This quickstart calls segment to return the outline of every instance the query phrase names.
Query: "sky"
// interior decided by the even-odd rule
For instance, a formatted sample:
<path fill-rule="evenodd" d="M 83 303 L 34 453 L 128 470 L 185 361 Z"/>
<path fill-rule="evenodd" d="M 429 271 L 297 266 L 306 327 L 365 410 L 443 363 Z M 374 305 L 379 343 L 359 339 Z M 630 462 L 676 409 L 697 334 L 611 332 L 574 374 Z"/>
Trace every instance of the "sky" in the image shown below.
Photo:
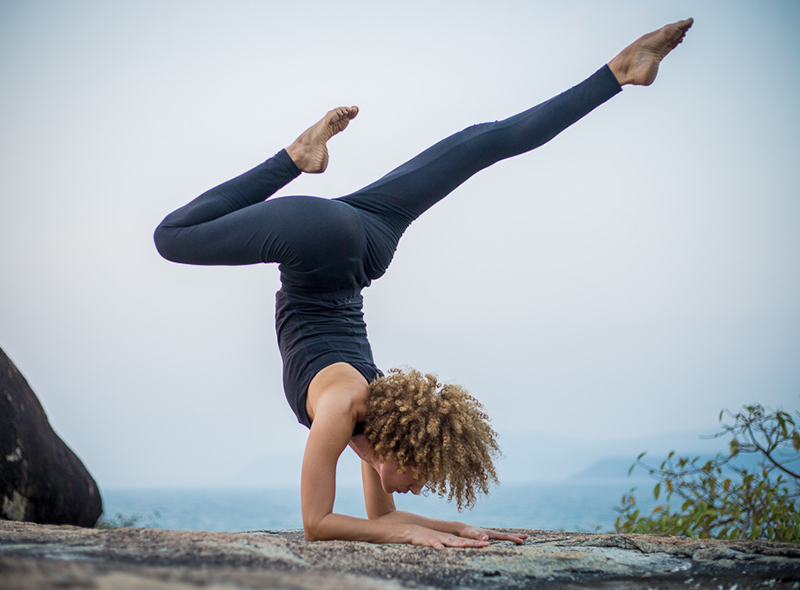
<path fill-rule="evenodd" d="M 196 267 L 173 264 L 157 256 L 151 233 L 163 217 L 201 193 L 271 157 L 334 106 L 358 104 L 360 116 L 330 144 L 331 162 L 325 175 L 300 177 L 279 193 L 337 197 L 366 185 L 443 137 L 472 124 L 511 116 L 582 81 L 643 33 L 692 15 L 697 22 L 684 43 L 664 62 L 654 85 L 621 93 L 544 147 L 482 171 L 409 228 L 386 275 L 365 291 L 365 317 L 378 366 L 411 366 L 463 385 L 483 402 L 502 440 L 511 440 L 509 464 L 530 466 L 530 478 L 543 473 L 534 460 L 534 449 L 561 465 L 566 440 L 588 452 L 629 444 L 632 458 L 645 438 L 713 433 L 720 410 L 754 402 L 800 410 L 800 63 L 800 4 L 792 1 L 679 1 L 311 2 L 100 2 L 0 1 L 0 278 L 0 345 L 30 382 L 55 429 L 104 487 L 225 486 L 256 465 L 263 480 L 279 479 L 284 465 L 299 463 L 306 435 L 284 400 L 274 325 L 274 292 L 281 286 L 276 266 Z"/>

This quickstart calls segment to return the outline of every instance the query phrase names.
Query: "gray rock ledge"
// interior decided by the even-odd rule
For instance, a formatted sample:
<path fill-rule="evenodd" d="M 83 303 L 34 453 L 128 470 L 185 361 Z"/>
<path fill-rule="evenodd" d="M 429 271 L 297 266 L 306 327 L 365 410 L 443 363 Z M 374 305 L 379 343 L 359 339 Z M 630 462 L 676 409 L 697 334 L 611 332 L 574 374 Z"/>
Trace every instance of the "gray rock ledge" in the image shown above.
<path fill-rule="evenodd" d="M 266 589 L 325 589 L 380 590 L 465 588 L 470 589 L 671 589 L 758 590 L 782 588 L 800 590 L 800 545 L 763 542 L 696 540 L 673 537 L 571 533 L 529 530 L 530 537 L 522 547 L 499 541 L 484 549 L 433 549 L 420 547 L 346 542 L 306 542 L 299 531 L 260 531 L 241 533 L 214 533 L 129 528 L 104 531 L 74 527 L 0 521 L 0 589 L 45 590 L 60 588 L 92 588 L 104 590 Z"/>

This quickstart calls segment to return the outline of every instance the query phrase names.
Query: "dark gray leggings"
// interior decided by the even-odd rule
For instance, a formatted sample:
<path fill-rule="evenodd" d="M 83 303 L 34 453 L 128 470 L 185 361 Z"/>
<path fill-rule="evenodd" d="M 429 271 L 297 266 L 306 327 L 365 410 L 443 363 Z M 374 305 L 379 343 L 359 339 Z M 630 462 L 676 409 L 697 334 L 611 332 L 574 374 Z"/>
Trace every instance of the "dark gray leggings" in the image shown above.
<path fill-rule="evenodd" d="M 357 292 L 386 271 L 402 234 L 411 222 L 477 172 L 501 160 L 537 148 L 620 91 L 619 83 L 606 65 L 584 82 L 541 104 L 505 120 L 472 126 L 438 143 L 370 185 L 346 196 L 331 200 L 312 197 L 287 197 L 265 200 L 301 173 L 284 151 L 242 175 L 212 189 L 166 217 L 154 232 L 158 252 L 171 261 L 208 265 L 236 265 L 279 262 L 284 290 L 302 294 Z"/>

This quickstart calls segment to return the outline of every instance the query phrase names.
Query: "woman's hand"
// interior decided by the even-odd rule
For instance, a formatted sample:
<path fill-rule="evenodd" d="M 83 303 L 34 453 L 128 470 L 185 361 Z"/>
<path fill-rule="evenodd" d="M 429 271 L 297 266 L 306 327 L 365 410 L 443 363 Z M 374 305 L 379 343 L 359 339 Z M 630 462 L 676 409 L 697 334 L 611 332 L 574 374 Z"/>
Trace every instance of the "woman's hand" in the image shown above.
<path fill-rule="evenodd" d="M 408 525 L 407 542 L 414 545 L 434 547 L 434 548 L 457 547 L 463 548 L 468 547 L 481 548 L 489 545 L 488 539 L 468 538 L 454 534 L 443 532 L 412 524 Z"/>
<path fill-rule="evenodd" d="M 458 523 L 457 530 L 459 537 L 484 541 L 488 544 L 488 539 L 512 541 L 517 544 L 522 544 L 529 535 L 522 533 L 505 533 L 501 532 L 460 523 Z"/>

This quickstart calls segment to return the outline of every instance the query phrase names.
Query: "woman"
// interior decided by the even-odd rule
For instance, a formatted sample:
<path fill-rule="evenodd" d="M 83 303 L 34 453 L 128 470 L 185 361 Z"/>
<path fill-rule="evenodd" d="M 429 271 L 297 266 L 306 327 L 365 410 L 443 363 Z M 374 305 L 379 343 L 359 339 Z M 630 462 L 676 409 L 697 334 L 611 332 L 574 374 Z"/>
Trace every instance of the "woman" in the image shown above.
<path fill-rule="evenodd" d="M 367 187 L 333 200 L 297 196 L 265 200 L 301 173 L 322 173 L 328 164 L 327 141 L 359 114 L 356 106 L 335 109 L 301 135 L 292 145 L 252 170 L 209 191 L 165 218 L 155 233 L 156 248 L 168 260 L 192 264 L 232 265 L 279 262 L 282 286 L 276 297 L 276 326 L 284 367 L 284 390 L 299 422 L 310 428 L 302 469 L 301 495 L 305 537 L 310 540 L 338 539 L 448 547 L 482 547 L 492 538 L 522 543 L 527 535 L 498 532 L 395 510 L 392 493 L 429 489 L 456 499 L 459 506 L 473 504 L 476 491 L 486 492 L 496 477 L 492 459 L 498 450 L 494 433 L 479 403 L 456 385 L 441 386 L 434 377 L 394 370 L 384 377 L 374 364 L 362 312 L 361 290 L 386 272 L 402 234 L 411 222 L 475 173 L 500 160 L 535 149 L 629 85 L 649 85 L 654 81 L 660 61 L 681 42 L 693 22 L 692 18 L 666 26 L 637 40 L 583 83 L 542 104 L 506 120 L 473 126 L 445 139 Z M 368 521 L 333 513 L 336 461 L 348 445 L 360 456 Z"/>

